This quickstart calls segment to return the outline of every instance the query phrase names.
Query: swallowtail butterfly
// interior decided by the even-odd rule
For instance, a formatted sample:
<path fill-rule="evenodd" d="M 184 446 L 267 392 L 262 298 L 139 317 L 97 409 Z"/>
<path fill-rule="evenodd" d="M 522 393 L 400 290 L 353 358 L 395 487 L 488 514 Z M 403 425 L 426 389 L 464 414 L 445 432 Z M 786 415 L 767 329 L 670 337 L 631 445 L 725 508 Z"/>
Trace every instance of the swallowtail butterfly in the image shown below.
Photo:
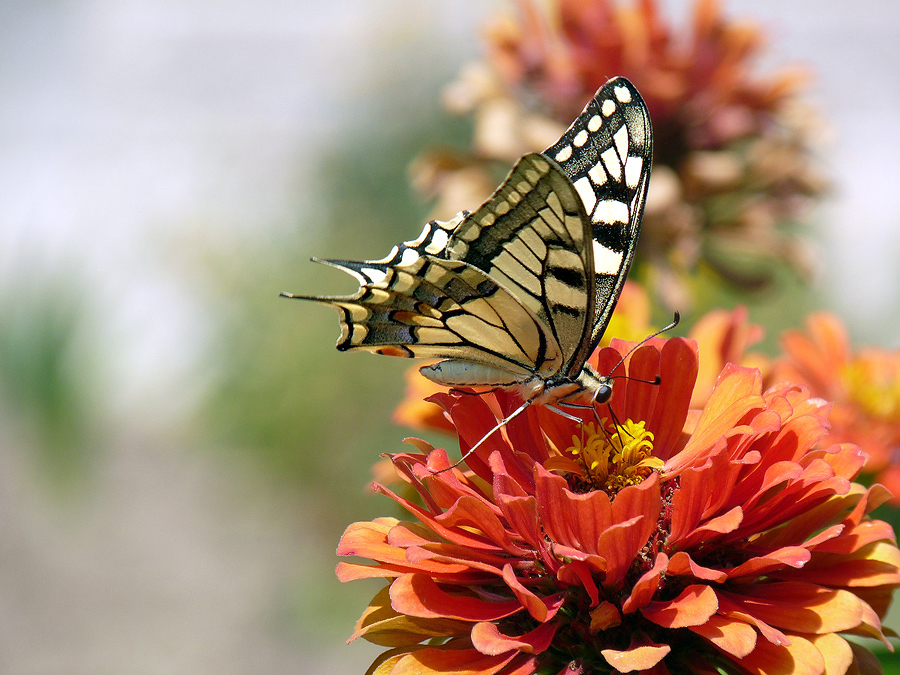
<path fill-rule="evenodd" d="M 585 363 L 604 333 L 634 256 L 649 180 L 652 151 L 651 123 L 643 99 L 629 81 L 619 77 L 605 83 L 563 136 L 545 152 L 524 155 L 494 194 L 475 213 L 463 212 L 448 222 L 430 221 L 417 239 L 395 246 L 387 257 L 374 261 L 318 260 L 357 277 L 361 287 L 351 296 L 284 296 L 318 301 L 338 309 L 342 330 L 338 350 L 365 350 L 394 356 L 442 359 L 419 369 L 424 376 L 444 386 L 517 390 L 524 403 L 494 429 L 499 428 L 531 404 L 544 404 L 571 418 L 554 406 L 588 399 L 594 404 L 609 401 L 613 381 Z"/>

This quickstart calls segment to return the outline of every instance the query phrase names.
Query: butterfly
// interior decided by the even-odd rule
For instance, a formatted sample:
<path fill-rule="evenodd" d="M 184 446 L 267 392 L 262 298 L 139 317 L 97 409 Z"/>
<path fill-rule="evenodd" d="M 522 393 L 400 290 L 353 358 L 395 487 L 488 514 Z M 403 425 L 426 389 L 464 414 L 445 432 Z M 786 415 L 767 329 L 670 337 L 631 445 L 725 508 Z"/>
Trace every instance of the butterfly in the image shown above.
<path fill-rule="evenodd" d="M 348 296 L 283 296 L 316 301 L 336 308 L 340 315 L 339 350 L 365 350 L 394 356 L 441 359 L 419 369 L 423 376 L 441 385 L 477 390 L 514 389 L 524 403 L 494 428 L 498 429 L 530 405 L 543 404 L 574 420 L 557 405 L 607 402 L 612 394 L 612 378 L 600 374 L 587 362 L 609 323 L 634 255 L 644 209 L 652 159 L 652 133 L 648 110 L 638 91 L 624 78 L 613 78 L 603 85 L 561 138 L 544 152 L 527 154 L 518 161 L 502 185 L 476 212 L 462 212 L 449 222 L 429 221 L 417 239 L 395 246 L 385 258 L 376 261 L 312 260 L 336 267 L 358 278 L 359 292 Z"/>

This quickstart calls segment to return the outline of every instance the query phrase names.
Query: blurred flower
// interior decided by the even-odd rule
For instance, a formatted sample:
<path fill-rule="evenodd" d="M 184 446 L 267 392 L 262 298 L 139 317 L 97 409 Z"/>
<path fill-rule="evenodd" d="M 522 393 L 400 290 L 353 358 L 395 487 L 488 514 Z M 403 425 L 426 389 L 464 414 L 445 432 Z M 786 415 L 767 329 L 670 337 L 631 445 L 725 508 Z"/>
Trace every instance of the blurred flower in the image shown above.
<path fill-rule="evenodd" d="M 752 74 L 751 62 L 763 46 L 763 34 L 752 24 L 724 19 L 715 0 L 696 0 L 691 28 L 682 35 L 672 31 L 660 15 L 655 0 L 620 2 L 613 0 L 559 0 L 547 3 L 519 0 L 519 17 L 498 16 L 487 29 L 488 62 L 469 66 L 445 92 L 445 105 L 453 114 L 472 113 L 475 124 L 473 146 L 468 156 L 442 150 L 421 158 L 413 167 L 414 182 L 427 194 L 437 197 L 437 215 L 447 217 L 481 202 L 497 183 L 496 167 L 506 168 L 522 154 L 550 146 L 607 78 L 620 74 L 632 80 L 648 104 L 654 128 L 654 165 L 637 264 L 651 266 L 655 290 L 672 306 L 685 308 L 691 299 L 689 277 L 702 262 L 728 281 L 745 289 L 766 286 L 777 266 L 785 264 L 806 275 L 811 261 L 804 244 L 786 233 L 811 201 L 827 188 L 811 161 L 814 138 L 820 131 L 816 116 L 797 99 L 804 77 L 798 70 L 784 70 L 765 79 Z"/>
<path fill-rule="evenodd" d="M 754 673 L 791 672 L 822 673 L 871 672 L 872 654 L 838 634 L 847 633 L 885 639 L 880 625 L 900 578 L 900 556 L 889 525 L 865 516 L 887 498 L 884 487 L 865 488 L 852 482 L 865 457 L 851 444 L 824 445 L 829 405 L 798 386 L 780 385 L 763 392 L 759 371 L 727 365 L 699 418 L 684 431 L 698 363 L 696 344 L 685 339 L 655 340 L 637 349 L 616 373 L 616 391 L 610 405 L 584 411 L 584 425 L 534 405 L 486 440 L 467 460 L 468 470 L 455 469 L 444 451 L 414 440 L 417 451 L 393 456 L 396 471 L 420 496 L 413 502 L 379 485 L 374 486 L 406 508 L 415 521 L 382 518 L 349 526 L 337 551 L 372 561 L 339 563 L 339 579 L 381 578 L 388 581 L 361 618 L 354 634 L 387 648 L 368 672 L 377 674 L 446 673 L 494 674 L 631 672 Z M 480 396 L 447 393 L 435 395 L 456 427 L 463 452 L 475 444 L 519 403 L 513 395 L 501 391 Z M 592 357 L 599 372 L 609 372 L 632 345 L 617 341 Z M 642 382 L 660 374 L 659 386 Z"/>
<path fill-rule="evenodd" d="M 811 314 L 806 321 L 807 332 L 789 331 L 782 336 L 782 346 L 786 355 L 775 363 L 770 381 L 782 380 L 805 384 L 814 395 L 834 402 L 830 416 L 831 436 L 836 440 L 856 443 L 869 457 L 865 471 L 873 474 L 896 495 L 900 495 L 900 352 L 869 347 L 854 351 L 844 326 L 836 316 L 825 312 Z M 900 506 L 900 499 L 895 497 L 893 503 Z"/>
<path fill-rule="evenodd" d="M 729 363 L 759 369 L 765 377 L 769 367 L 769 360 L 761 354 L 750 352 L 749 348 L 763 338 L 764 331 L 760 325 L 749 323 L 747 308 L 740 306 L 732 310 L 719 309 L 708 312 L 700 318 L 689 332 L 689 336 L 697 342 L 701 357 L 699 370 L 691 401 L 691 408 L 699 410 L 705 406 L 715 386 L 718 377 L 725 365 Z"/>

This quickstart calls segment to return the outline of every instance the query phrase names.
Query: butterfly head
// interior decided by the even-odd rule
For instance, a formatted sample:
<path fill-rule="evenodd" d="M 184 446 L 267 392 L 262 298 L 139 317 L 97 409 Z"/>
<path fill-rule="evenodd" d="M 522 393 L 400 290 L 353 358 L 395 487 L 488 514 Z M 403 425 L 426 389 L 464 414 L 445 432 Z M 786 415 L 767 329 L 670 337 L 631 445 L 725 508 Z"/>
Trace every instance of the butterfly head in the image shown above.
<path fill-rule="evenodd" d="M 582 391 L 589 395 L 592 404 L 605 404 L 611 399 L 613 391 L 613 381 L 611 377 L 600 375 L 590 364 L 586 363 L 576 380 Z"/>

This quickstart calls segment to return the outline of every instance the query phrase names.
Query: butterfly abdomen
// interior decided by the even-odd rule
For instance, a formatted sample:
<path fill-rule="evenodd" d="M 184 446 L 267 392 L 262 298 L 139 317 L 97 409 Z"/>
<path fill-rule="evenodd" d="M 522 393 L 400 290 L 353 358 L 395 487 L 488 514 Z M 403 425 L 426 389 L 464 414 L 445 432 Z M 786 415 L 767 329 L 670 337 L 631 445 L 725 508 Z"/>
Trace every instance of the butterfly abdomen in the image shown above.
<path fill-rule="evenodd" d="M 510 369 L 500 368 L 482 363 L 455 359 L 449 359 L 420 368 L 421 374 L 436 383 L 444 386 L 478 388 L 483 387 L 496 388 L 511 387 L 523 384 L 535 378 L 535 374 L 525 369 L 517 369 L 511 366 Z"/>

